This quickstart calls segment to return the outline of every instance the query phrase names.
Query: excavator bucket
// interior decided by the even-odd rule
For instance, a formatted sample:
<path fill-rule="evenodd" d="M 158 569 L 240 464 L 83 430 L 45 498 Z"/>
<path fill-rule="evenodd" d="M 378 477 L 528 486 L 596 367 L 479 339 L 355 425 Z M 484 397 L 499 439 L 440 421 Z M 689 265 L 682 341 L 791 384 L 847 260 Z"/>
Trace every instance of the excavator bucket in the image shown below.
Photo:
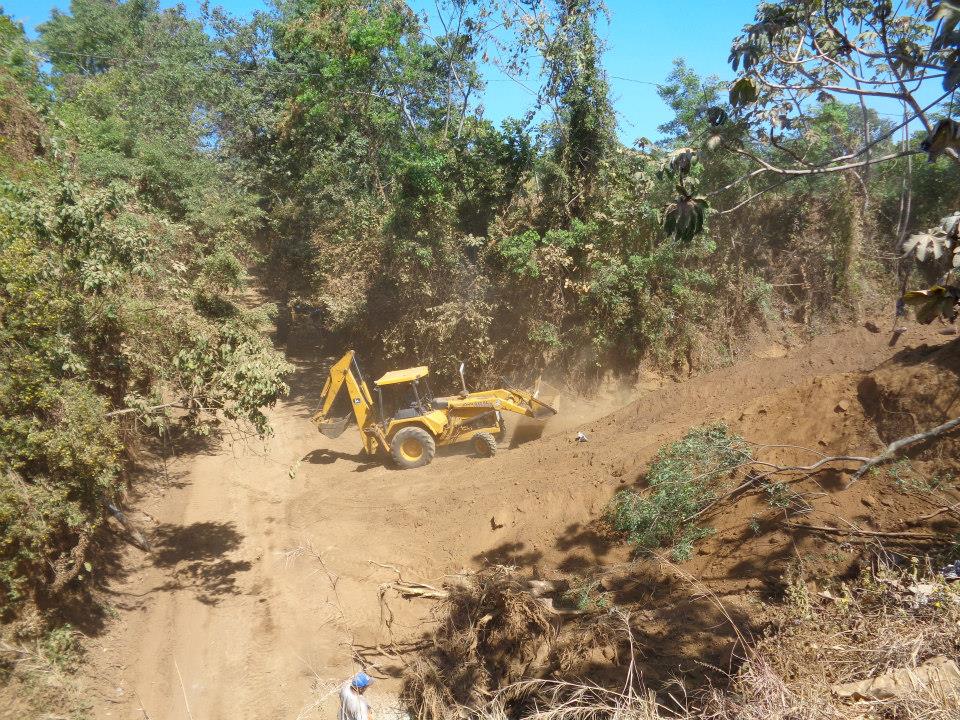
<path fill-rule="evenodd" d="M 533 387 L 530 391 L 532 398 L 530 404 L 536 418 L 545 420 L 557 414 L 560 406 L 561 394 L 560 390 L 538 377 L 535 382 Z"/>
<path fill-rule="evenodd" d="M 352 418 L 349 414 L 340 418 L 334 418 L 317 422 L 316 424 L 321 434 L 332 439 L 338 438 L 346 430 Z"/>

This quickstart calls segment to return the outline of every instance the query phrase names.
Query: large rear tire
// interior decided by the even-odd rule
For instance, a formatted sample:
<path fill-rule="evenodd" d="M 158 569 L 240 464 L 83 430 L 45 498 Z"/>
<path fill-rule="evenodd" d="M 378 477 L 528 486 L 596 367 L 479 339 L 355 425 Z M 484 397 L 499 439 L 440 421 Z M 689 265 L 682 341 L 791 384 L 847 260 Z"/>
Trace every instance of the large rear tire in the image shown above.
<path fill-rule="evenodd" d="M 436 447 L 434 438 L 423 428 L 412 426 L 400 429 L 394 436 L 390 443 L 393 460 L 401 469 L 409 469 L 424 466 L 430 463 L 435 455 Z"/>
<path fill-rule="evenodd" d="M 473 439 L 474 447 L 478 455 L 482 457 L 491 457 L 495 455 L 497 451 L 497 440 L 493 435 L 487 432 L 481 432 L 474 435 Z"/>

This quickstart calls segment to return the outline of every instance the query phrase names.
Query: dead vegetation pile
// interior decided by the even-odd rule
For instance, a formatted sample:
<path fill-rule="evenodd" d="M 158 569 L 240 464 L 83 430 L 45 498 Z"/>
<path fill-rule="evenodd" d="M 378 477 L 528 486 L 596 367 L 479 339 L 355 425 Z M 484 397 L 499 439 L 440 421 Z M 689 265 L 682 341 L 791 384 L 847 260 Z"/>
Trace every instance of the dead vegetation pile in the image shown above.
<path fill-rule="evenodd" d="M 754 638 L 741 634 L 736 663 L 727 673 L 725 682 L 699 688 L 685 687 L 683 676 L 653 692 L 643 685 L 640 656 L 645 652 L 636 641 L 629 607 L 565 616 L 550 610 L 553 602 L 537 596 L 536 587 L 512 571 L 501 567 L 469 578 L 441 605 L 442 621 L 429 646 L 410 665 L 404 679 L 403 698 L 414 715 L 422 720 L 533 718 L 540 720 L 599 720 L 607 718 L 702 720 L 954 720 L 960 712 L 960 584 L 950 585 L 934 572 L 920 573 L 916 562 L 903 568 L 874 564 L 855 581 L 825 590 L 803 580 L 801 568 L 790 578 L 780 601 L 762 606 L 764 631 Z M 592 660 L 598 652 L 621 671 L 616 681 L 603 684 Z"/>
<path fill-rule="evenodd" d="M 436 609 L 441 621 L 426 645 L 409 665 L 404 675 L 401 696 L 418 720 L 441 720 L 486 707 L 494 698 L 509 705 L 528 694 L 520 691 L 523 681 L 533 678 L 565 677 L 575 673 L 592 652 L 602 647 L 616 647 L 621 636 L 614 616 L 590 614 L 562 607 L 564 587 L 553 583 L 526 579 L 512 568 L 496 566 L 477 574 L 461 578 L 447 587 L 447 596 Z"/>

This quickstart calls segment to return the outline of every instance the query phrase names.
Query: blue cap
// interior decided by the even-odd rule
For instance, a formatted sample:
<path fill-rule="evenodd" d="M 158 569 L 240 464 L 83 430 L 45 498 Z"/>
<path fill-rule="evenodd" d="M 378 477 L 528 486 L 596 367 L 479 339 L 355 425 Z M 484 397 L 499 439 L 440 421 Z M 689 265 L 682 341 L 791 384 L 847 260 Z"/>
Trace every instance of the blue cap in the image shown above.
<path fill-rule="evenodd" d="M 368 687 L 373 683 L 373 679 L 363 672 L 358 672 L 353 678 L 351 684 L 354 688 L 361 689 Z"/>

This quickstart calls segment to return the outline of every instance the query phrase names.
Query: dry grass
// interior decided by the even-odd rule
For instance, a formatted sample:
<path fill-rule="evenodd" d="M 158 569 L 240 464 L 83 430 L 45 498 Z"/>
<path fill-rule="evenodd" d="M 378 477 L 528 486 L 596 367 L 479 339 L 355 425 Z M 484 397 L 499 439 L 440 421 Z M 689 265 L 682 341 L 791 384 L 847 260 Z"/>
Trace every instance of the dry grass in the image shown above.
<path fill-rule="evenodd" d="M 440 621 L 428 644 L 406 668 L 401 696 L 417 720 L 440 720 L 462 715 L 465 708 L 488 707 L 495 697 L 501 702 L 522 704 L 529 688 L 524 683 L 530 679 L 563 678 L 582 663 L 585 655 L 600 647 L 616 648 L 622 643 L 625 624 L 614 614 L 559 615 L 532 593 L 526 579 L 511 568 L 496 567 L 475 575 L 462 578 L 455 585 L 447 586 L 448 596 L 437 608 Z"/>
<path fill-rule="evenodd" d="M 438 720 L 449 716 L 449 709 L 457 707 L 479 707 L 488 701 L 494 691 L 529 676 L 538 660 L 543 661 L 556 634 L 556 629 L 544 606 L 525 590 L 519 577 L 505 568 L 493 568 L 449 589 L 449 595 L 437 609 L 443 618 L 432 638 L 432 643 L 406 670 L 401 696 L 419 720 Z"/>
<path fill-rule="evenodd" d="M 916 581 L 916 572 L 882 567 L 833 592 L 814 593 L 798 580 L 789 591 L 787 604 L 771 609 L 772 624 L 767 636 L 752 644 L 740 669 L 724 692 L 713 691 L 706 706 L 714 712 L 707 717 L 770 718 L 788 720 L 823 718 L 853 718 L 954 719 L 960 716 L 960 707 L 945 695 L 943 688 L 918 688 L 915 693 L 890 700 L 851 703 L 835 698 L 832 689 L 838 685 L 873 678 L 900 668 L 913 668 L 937 656 L 960 657 L 960 591 L 938 580 Z"/>
<path fill-rule="evenodd" d="M 523 589 L 518 577 L 504 569 L 482 574 L 455 594 L 440 608 L 446 617 L 430 648 L 413 662 L 406 673 L 403 696 L 414 715 L 422 720 L 450 720 L 454 718 L 554 720 L 954 720 L 960 716 L 960 689 L 921 683 L 895 697 L 854 701 L 839 697 L 833 688 L 841 684 L 874 678 L 899 668 L 915 668 L 934 657 L 960 658 L 960 588 L 932 579 L 919 581 L 916 567 L 901 571 L 883 566 L 829 592 L 817 590 L 796 579 L 782 604 L 766 607 L 768 626 L 764 636 L 745 641 L 738 666 L 724 686 L 705 687 L 687 695 L 682 680 L 656 694 L 642 687 L 628 614 L 618 609 L 560 628 Z M 582 661 L 593 643 L 607 643 L 621 653 L 613 662 L 627 673 L 623 687 L 605 687 L 566 678 L 560 660 L 564 653 L 576 653 L 578 632 L 583 633 L 578 655 Z"/>
<path fill-rule="evenodd" d="M 56 718 L 53 708 L 75 717 L 81 717 L 86 703 L 79 690 L 74 674 L 80 659 L 78 646 L 79 634 L 68 628 L 62 628 L 41 638 L 25 642 L 18 642 L 0 637 L 0 717 L 17 717 Z"/>
<path fill-rule="evenodd" d="M 659 704 L 654 693 L 650 692 L 635 693 L 631 691 L 620 692 L 586 684 L 558 681 L 539 680 L 523 682 L 507 689 L 509 694 L 523 696 L 529 699 L 528 710 L 524 717 L 540 720 L 658 720 L 670 717 L 670 713 Z M 474 715 L 479 720 L 504 720 L 515 717 L 501 697 L 497 697 Z"/>
<path fill-rule="evenodd" d="M 830 687 L 808 682 L 803 678 L 785 678 L 770 660 L 777 657 L 758 653 L 752 655 L 744 664 L 729 688 L 712 690 L 698 709 L 684 714 L 683 719 L 693 720 L 957 720 L 958 706 L 938 688 L 918 688 L 915 692 L 894 699 L 851 702 L 842 701 L 832 694 Z"/>

